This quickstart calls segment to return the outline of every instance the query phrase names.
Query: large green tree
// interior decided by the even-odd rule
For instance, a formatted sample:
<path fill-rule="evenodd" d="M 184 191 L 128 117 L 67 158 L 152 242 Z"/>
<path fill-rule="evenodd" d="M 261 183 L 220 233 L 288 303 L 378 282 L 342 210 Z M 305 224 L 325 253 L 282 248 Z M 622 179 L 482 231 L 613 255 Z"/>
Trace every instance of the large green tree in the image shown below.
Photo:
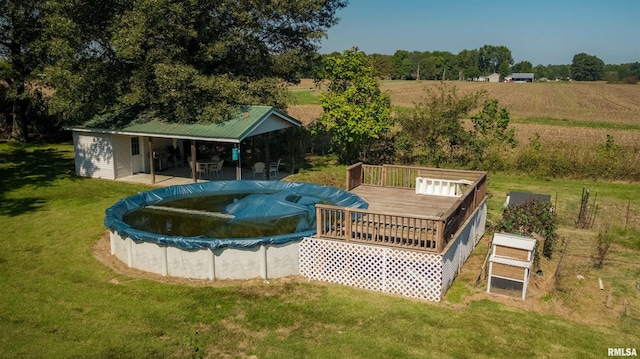
<path fill-rule="evenodd" d="M 330 57 L 327 62 L 326 72 L 329 83 L 327 92 L 321 95 L 323 113 L 319 119 L 319 124 L 331 137 L 333 151 L 339 158 L 342 163 L 348 163 L 367 158 L 367 153 L 374 141 L 379 140 L 391 127 L 390 110 L 391 101 L 388 95 L 381 92 L 378 80 L 370 58 L 356 48 L 344 51 L 342 55 Z"/>
<path fill-rule="evenodd" d="M 511 52 L 507 47 L 503 46 L 485 45 L 479 49 L 479 63 L 480 71 L 485 74 L 498 73 L 503 77 L 509 74 L 510 67 L 514 62 Z"/>
<path fill-rule="evenodd" d="M 505 108 L 500 108 L 497 99 L 492 99 L 485 102 L 481 111 L 470 117 L 473 124 L 473 128 L 470 133 L 471 137 L 469 143 L 469 167 L 476 169 L 489 170 L 503 170 L 505 152 L 518 146 L 515 137 L 515 129 L 509 126 L 510 122 L 509 111 Z"/>
<path fill-rule="evenodd" d="M 595 56 L 584 53 L 580 53 L 575 55 L 574 55 L 571 67 L 571 78 L 577 81 L 596 81 L 602 79 L 604 67 L 604 62 Z"/>
<path fill-rule="evenodd" d="M 464 128 L 462 121 L 469 112 L 478 107 L 480 100 L 487 95 L 481 91 L 461 95 L 456 88 L 443 83 L 435 88 L 428 88 L 424 99 L 416 104 L 414 108 L 399 115 L 398 120 L 401 130 L 397 137 L 397 143 L 398 153 L 403 162 L 440 167 L 447 164 L 460 163 L 460 159 L 466 157 L 466 150 L 467 144 L 470 139 L 469 134 Z"/>
<path fill-rule="evenodd" d="M 97 2 L 72 0 L 57 3 L 48 36 L 52 39 L 51 55 L 56 64 L 47 69 L 48 79 L 56 88 L 51 109 L 71 123 L 80 122 L 99 114 L 109 114 L 102 117 L 111 121 L 130 121 L 145 112 L 176 122 L 209 122 L 222 121 L 244 104 L 266 104 L 284 108 L 286 91 L 281 80 L 294 81 L 302 68 L 313 63 L 311 58 L 326 30 L 337 22 L 336 11 L 346 5 L 346 0 L 253 1 L 163 0 L 109 0 Z"/>
<path fill-rule="evenodd" d="M 11 129 L 11 138 L 21 141 L 27 141 L 29 137 L 29 125 L 33 115 L 30 110 L 37 95 L 38 70 L 44 60 L 43 51 L 42 33 L 45 26 L 45 18 L 48 11 L 47 2 L 40 0 L 1 0 L 0 5 L 0 60 L 4 60 L 0 67 L 0 103 L 10 118 L 7 124 Z"/>

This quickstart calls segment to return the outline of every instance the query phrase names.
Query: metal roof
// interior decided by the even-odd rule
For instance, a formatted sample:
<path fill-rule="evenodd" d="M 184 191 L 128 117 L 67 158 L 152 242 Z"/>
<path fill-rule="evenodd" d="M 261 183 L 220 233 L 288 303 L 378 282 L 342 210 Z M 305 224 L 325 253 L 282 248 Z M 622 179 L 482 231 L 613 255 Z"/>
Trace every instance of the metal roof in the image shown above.
<path fill-rule="evenodd" d="M 528 78 L 532 79 L 534 78 L 534 74 L 532 73 L 514 73 L 510 75 L 512 76 L 510 77 L 515 78 Z"/>
<path fill-rule="evenodd" d="M 293 126 L 302 126 L 299 121 L 277 110 L 271 106 L 246 106 L 235 116 L 221 123 L 174 123 L 158 118 L 154 118 L 148 121 L 134 121 L 122 127 L 110 126 L 102 126 L 99 120 L 91 120 L 79 126 L 66 128 L 72 131 L 142 136 L 187 139 L 238 143 L 248 137 Z"/>

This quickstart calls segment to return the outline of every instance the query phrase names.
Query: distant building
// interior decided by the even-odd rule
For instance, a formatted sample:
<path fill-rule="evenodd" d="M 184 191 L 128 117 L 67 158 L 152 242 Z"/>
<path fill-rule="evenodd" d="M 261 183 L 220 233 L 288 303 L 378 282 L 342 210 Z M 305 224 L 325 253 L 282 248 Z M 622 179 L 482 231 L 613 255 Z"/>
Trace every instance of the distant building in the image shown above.
<path fill-rule="evenodd" d="M 500 74 L 496 73 L 494 73 L 488 76 L 488 82 L 496 82 L 494 83 L 500 82 Z"/>
<path fill-rule="evenodd" d="M 514 73 L 510 75 L 510 82 L 522 83 L 529 82 L 533 82 L 534 80 L 534 74 L 532 73 Z"/>

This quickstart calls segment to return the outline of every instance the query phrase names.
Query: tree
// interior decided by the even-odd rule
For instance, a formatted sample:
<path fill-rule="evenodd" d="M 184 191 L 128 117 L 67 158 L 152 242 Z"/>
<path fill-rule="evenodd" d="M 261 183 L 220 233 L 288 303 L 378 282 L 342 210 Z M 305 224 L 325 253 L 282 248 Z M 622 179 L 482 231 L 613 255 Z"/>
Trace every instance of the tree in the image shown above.
<path fill-rule="evenodd" d="M 481 72 L 485 74 L 498 73 L 503 77 L 508 75 L 510 66 L 514 63 L 511 52 L 507 47 L 503 46 L 485 45 L 479 49 L 479 67 Z"/>
<path fill-rule="evenodd" d="M 10 116 L 11 137 L 19 141 L 27 141 L 29 137 L 29 110 L 38 94 L 33 86 L 37 80 L 37 70 L 44 58 L 41 37 L 47 12 L 46 2 L 37 0 L 11 1 L 0 1 L 0 59 L 6 60 L 0 68 L 0 92 L 5 100 L 0 102 L 5 103 Z"/>
<path fill-rule="evenodd" d="M 602 79 L 604 67 L 604 62 L 595 56 L 589 55 L 585 53 L 581 53 L 574 55 L 571 67 L 571 78 L 577 81 L 596 81 Z"/>
<path fill-rule="evenodd" d="M 52 101 L 52 109 L 68 123 L 82 122 L 98 114 L 108 113 L 110 121 L 127 122 L 147 113 L 176 122 L 222 122 L 244 104 L 264 104 L 284 108 L 286 91 L 281 80 L 295 81 L 298 74 L 313 63 L 311 56 L 329 27 L 337 22 L 336 11 L 346 5 L 346 0 L 306 0 L 274 2 L 215 1 L 197 0 L 186 1 L 170 0 L 111 0 L 96 2 L 75 0 L 57 3 L 49 36 L 52 40 L 51 55 L 56 64 L 47 69 L 48 81 L 57 88 Z"/>
<path fill-rule="evenodd" d="M 504 152 L 510 148 L 514 148 L 518 145 L 515 136 L 515 129 L 509 126 L 510 119 L 508 111 L 504 108 L 500 108 L 497 99 L 492 99 L 484 103 L 482 111 L 472 116 L 473 129 L 471 133 L 469 144 L 471 148 L 470 158 L 471 160 L 471 167 L 486 170 L 503 170 L 502 159 Z"/>
<path fill-rule="evenodd" d="M 351 163 L 366 157 L 366 153 L 372 143 L 388 131 L 391 125 L 390 114 L 390 99 L 388 95 L 381 92 L 379 86 L 379 82 L 374 71 L 371 59 L 355 47 L 344 52 L 339 56 L 328 58 L 326 72 L 329 83 L 327 92 L 321 95 L 323 113 L 319 119 L 319 125 L 331 135 L 332 149 L 342 163 Z"/>
<path fill-rule="evenodd" d="M 513 65 L 512 69 L 511 69 L 513 73 L 529 73 L 533 72 L 533 68 L 532 64 L 528 61 L 522 61 L 518 63 L 514 65 Z"/>
<path fill-rule="evenodd" d="M 481 74 L 480 70 L 478 66 L 479 60 L 479 54 L 478 50 L 465 50 L 460 51 L 456 57 L 456 67 L 458 70 L 458 76 L 460 80 L 465 80 L 468 78 L 475 78 L 480 76 Z"/>
<path fill-rule="evenodd" d="M 400 156 L 405 162 L 438 167 L 448 163 L 453 163 L 463 155 L 465 145 L 469 140 L 469 134 L 463 127 L 462 120 L 469 112 L 477 107 L 481 98 L 487 95 L 481 91 L 460 95 L 456 88 L 443 83 L 435 88 L 427 89 L 426 97 L 420 102 L 416 103 L 414 108 L 409 111 L 401 113 L 398 118 L 401 129 L 397 139 L 397 146 Z"/>
<path fill-rule="evenodd" d="M 411 75 L 413 71 L 413 64 L 409 57 L 409 52 L 405 50 L 397 50 L 392 57 L 392 61 L 394 69 L 393 77 L 397 79 L 405 79 Z"/>
<path fill-rule="evenodd" d="M 372 58 L 374 68 L 376 75 L 379 79 L 391 79 L 394 72 L 393 64 L 391 58 L 391 56 L 382 54 L 373 54 L 369 56 L 373 57 Z"/>

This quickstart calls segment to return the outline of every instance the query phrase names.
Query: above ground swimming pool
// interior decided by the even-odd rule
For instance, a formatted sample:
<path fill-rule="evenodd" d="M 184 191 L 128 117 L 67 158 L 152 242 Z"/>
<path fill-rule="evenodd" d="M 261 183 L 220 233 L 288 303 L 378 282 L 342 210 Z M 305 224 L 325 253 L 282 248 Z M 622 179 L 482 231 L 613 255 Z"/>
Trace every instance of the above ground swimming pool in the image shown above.
<path fill-rule="evenodd" d="M 335 188 L 304 183 L 271 181 L 213 181 L 208 182 L 162 188 L 140 193 L 123 199 L 106 210 L 105 226 L 110 229 L 111 253 L 131 267 L 164 275 L 204 279 L 246 279 L 258 277 L 271 278 L 299 274 L 298 246 L 301 239 L 316 233 L 315 204 L 321 203 L 345 207 L 368 208 L 368 204 L 354 194 Z"/>

